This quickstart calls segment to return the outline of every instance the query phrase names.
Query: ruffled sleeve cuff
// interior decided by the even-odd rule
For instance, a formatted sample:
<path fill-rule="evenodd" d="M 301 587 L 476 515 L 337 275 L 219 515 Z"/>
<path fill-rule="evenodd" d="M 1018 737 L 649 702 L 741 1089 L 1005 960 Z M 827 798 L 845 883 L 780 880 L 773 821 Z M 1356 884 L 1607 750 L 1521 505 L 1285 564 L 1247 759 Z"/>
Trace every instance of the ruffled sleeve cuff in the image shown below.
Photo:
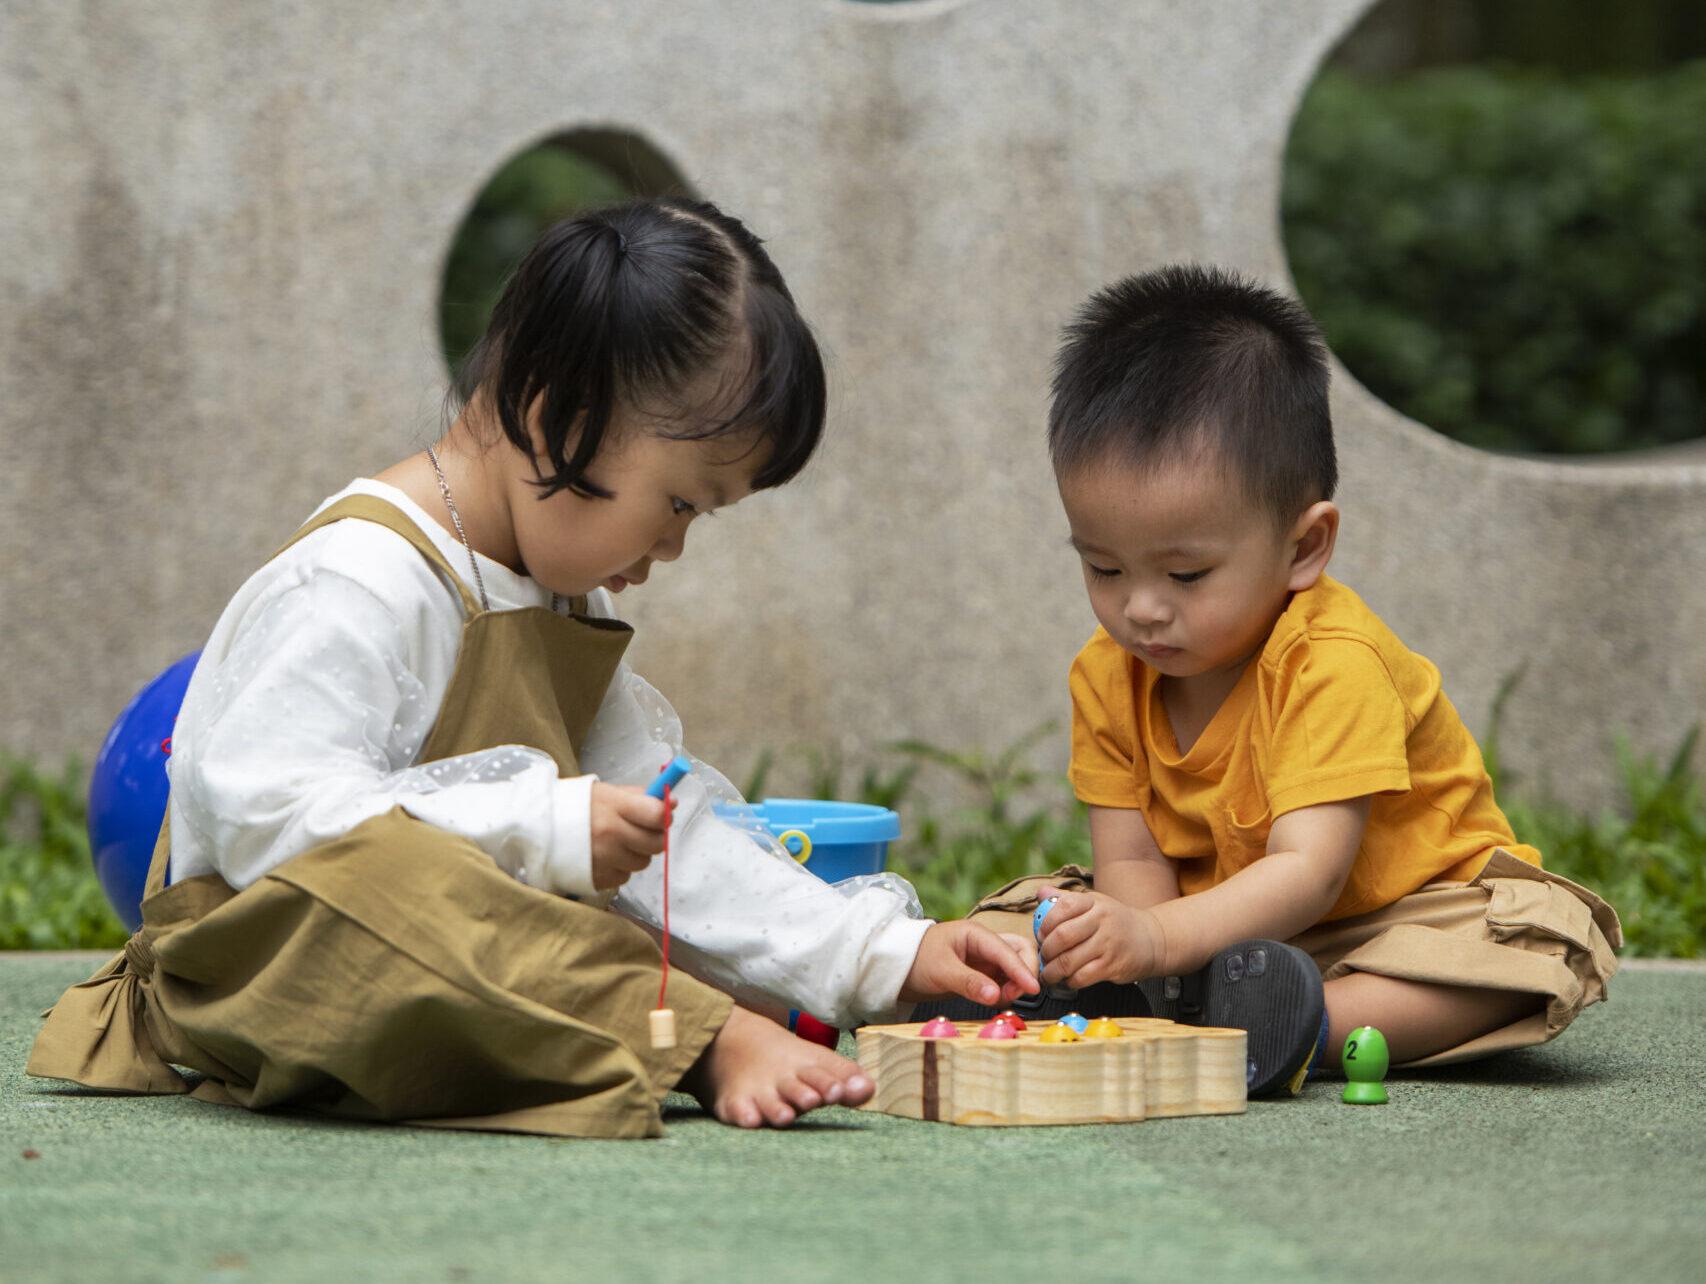
<path fill-rule="evenodd" d="M 924 936 L 935 923 L 927 919 L 921 920 L 897 915 L 874 932 L 865 952 L 865 966 L 845 1024 L 850 1025 L 860 1022 L 891 1022 L 896 1019 L 900 991 L 912 968 Z"/>
<path fill-rule="evenodd" d="M 553 818 L 546 863 L 546 890 L 562 895 L 586 898 L 594 895 L 590 838 L 591 786 L 598 778 L 594 774 L 560 779 L 555 783 Z"/>

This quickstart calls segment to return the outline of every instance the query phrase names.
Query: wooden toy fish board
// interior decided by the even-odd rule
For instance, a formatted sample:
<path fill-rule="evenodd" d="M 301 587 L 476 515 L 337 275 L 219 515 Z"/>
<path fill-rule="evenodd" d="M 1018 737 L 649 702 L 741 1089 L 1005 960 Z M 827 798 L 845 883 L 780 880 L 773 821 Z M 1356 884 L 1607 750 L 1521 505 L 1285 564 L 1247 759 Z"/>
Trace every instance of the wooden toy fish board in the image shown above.
<path fill-rule="evenodd" d="M 857 1030 L 857 1059 L 876 1084 L 873 1098 L 862 1108 L 904 1117 L 975 1126 L 1047 1125 L 1128 1122 L 1165 1117 L 1242 1113 L 1246 1107 L 1246 1036 L 1243 1030 L 1182 1025 L 1156 1018 L 1121 1018 L 1121 1037 L 1090 1038 L 1074 1043 L 1039 1043 L 1040 1024 L 1009 1040 L 978 1039 L 979 1022 L 958 1022 L 959 1038 L 922 1038 L 922 1024 L 867 1026 Z"/>

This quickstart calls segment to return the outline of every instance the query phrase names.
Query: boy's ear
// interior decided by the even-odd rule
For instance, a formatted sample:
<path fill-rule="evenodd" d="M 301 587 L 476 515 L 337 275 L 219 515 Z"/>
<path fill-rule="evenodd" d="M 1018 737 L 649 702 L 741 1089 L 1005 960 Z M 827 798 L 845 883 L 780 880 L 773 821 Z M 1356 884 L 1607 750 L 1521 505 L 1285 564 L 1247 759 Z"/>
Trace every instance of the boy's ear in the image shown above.
<path fill-rule="evenodd" d="M 1293 552 L 1288 587 L 1292 591 L 1300 591 L 1313 586 L 1326 568 L 1335 546 L 1340 516 L 1337 506 L 1330 501 L 1323 500 L 1313 504 L 1301 514 L 1289 532 Z"/>

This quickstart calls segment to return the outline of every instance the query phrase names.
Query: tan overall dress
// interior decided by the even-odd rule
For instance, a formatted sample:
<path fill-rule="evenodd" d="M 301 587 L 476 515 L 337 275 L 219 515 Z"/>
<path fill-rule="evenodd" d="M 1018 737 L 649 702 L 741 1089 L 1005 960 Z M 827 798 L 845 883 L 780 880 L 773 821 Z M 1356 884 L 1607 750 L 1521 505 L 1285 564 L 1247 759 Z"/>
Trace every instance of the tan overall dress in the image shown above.
<path fill-rule="evenodd" d="M 651 1050 L 647 1015 L 658 999 L 661 955 L 647 932 L 611 912 L 527 887 L 503 872 L 472 842 L 417 820 L 398 808 L 283 864 L 240 893 L 212 873 L 165 886 L 169 843 L 163 827 L 145 886 L 141 927 L 110 965 L 63 995 L 37 1038 L 26 1071 L 112 1091 L 179 1093 L 253 1108 L 286 1107 L 351 1118 L 573 1136 L 630 1137 L 661 1135 L 661 1101 L 728 1018 L 730 999 L 687 975 L 671 972 L 667 999 L 677 1015 L 678 1047 Z M 290 543 L 333 520 L 373 520 L 409 540 L 461 597 L 466 619 L 453 678 L 420 759 L 422 763 L 510 743 L 549 752 L 564 777 L 578 773 L 577 754 L 632 633 L 626 624 L 545 610 L 486 611 L 416 524 L 381 499 L 357 495 L 338 502 L 298 531 Z M 193 1090 L 174 1064 L 206 1076 Z"/>

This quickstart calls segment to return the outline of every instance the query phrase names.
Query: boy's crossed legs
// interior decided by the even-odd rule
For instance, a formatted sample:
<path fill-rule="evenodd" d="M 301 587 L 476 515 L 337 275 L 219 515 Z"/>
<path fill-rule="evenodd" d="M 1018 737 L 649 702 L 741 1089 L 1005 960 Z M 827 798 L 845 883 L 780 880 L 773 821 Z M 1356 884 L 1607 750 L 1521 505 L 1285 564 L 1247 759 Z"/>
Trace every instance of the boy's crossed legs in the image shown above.
<path fill-rule="evenodd" d="M 855 1063 L 793 1035 L 773 1021 L 736 1006 L 721 1030 L 679 1085 L 723 1122 L 746 1128 L 787 1126 L 799 1116 L 825 1105 L 857 1106 L 870 1099 L 875 1087 Z M 1393 1064 L 1415 1061 L 1455 1048 L 1542 1011 L 1544 997 L 1524 992 L 1418 982 L 1364 972 L 1352 972 L 1322 985 L 1328 1026 L 1324 1052 L 1316 1051 L 1313 1071 L 1336 1069 L 1330 1053 L 1343 1045 L 1350 1032 L 1366 1024 L 1382 1030 Z M 1314 1030 L 1302 1030 L 1297 1036 L 1308 1042 Z M 1296 948 L 1269 942 L 1280 950 Z"/>
<path fill-rule="evenodd" d="M 1206 1024 L 1233 1024 L 1251 1030 L 1253 1054 L 1258 1041 L 1312 1051 L 1315 1068 L 1337 1069 L 1332 1054 L 1358 1026 L 1373 1025 L 1385 1036 L 1393 1064 L 1450 1062 L 1543 1042 L 1560 1032 L 1582 1008 L 1601 999 L 1617 961 L 1612 951 L 1621 942 L 1615 918 L 1598 898 L 1558 877 L 1499 852 L 1474 884 L 1433 884 L 1378 912 L 1314 927 L 1280 947 L 1288 961 L 1259 986 L 1223 984 L 1230 956 L 1270 942 L 1245 942 L 1223 949 L 1190 979 L 1153 978 L 1139 983 L 1156 1015 Z M 986 898 L 972 914 L 1000 932 L 1030 924 L 1039 886 L 1089 891 L 1088 871 L 1075 867 L 1051 875 L 1023 879 Z M 1310 1058 L 1295 1052 L 1262 1073 L 1280 1088 L 1291 1080 L 1290 1058 L 1307 1065 Z M 1290 1032 L 1255 1028 L 1276 1022 L 1300 1027 Z M 1217 986 L 1218 995 L 1205 1011 L 1201 999 Z"/>
<path fill-rule="evenodd" d="M 1363 972 L 1353 972 L 1326 983 L 1323 988 L 1329 1024 L 1327 1050 L 1342 1048 L 1351 1031 L 1366 1025 L 1379 1029 L 1385 1038 L 1392 1064 L 1418 1061 L 1461 1046 L 1545 1009 L 1543 996 L 1519 991 L 1424 983 Z"/>

